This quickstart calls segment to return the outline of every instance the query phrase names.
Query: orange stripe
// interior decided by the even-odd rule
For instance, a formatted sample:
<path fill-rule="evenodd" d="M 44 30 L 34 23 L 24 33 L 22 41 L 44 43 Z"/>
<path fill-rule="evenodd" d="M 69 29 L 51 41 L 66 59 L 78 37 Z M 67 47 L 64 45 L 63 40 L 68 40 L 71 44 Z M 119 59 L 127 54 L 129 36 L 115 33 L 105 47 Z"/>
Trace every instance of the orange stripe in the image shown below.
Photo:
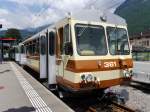
<path fill-rule="evenodd" d="M 101 71 L 115 70 L 118 69 L 133 68 L 133 63 L 132 59 L 121 60 L 117 59 L 110 59 L 106 60 L 68 60 L 67 67 L 66 65 L 66 70 L 71 71 L 76 73 L 85 72 Z M 106 62 L 114 62 L 117 64 L 113 65 L 113 67 L 105 67 L 104 64 Z"/>

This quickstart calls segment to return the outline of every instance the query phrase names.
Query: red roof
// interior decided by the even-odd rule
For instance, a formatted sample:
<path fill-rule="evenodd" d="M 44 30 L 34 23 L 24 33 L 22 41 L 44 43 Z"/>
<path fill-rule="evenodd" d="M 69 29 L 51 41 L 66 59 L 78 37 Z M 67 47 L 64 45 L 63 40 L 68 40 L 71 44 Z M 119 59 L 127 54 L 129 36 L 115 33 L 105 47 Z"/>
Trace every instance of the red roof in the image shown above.
<path fill-rule="evenodd" d="M 7 41 L 13 41 L 17 39 L 15 38 L 0 38 L 0 40 Z"/>

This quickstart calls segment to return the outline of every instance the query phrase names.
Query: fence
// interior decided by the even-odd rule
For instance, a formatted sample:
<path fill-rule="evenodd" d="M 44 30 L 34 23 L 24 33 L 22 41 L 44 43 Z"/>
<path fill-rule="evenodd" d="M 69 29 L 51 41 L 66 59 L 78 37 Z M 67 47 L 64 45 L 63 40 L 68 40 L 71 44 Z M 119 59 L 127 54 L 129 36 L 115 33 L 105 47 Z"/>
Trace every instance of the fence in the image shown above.
<path fill-rule="evenodd" d="M 143 51 L 141 52 L 133 52 L 132 55 L 134 60 L 139 61 L 150 61 L 150 51 Z"/>

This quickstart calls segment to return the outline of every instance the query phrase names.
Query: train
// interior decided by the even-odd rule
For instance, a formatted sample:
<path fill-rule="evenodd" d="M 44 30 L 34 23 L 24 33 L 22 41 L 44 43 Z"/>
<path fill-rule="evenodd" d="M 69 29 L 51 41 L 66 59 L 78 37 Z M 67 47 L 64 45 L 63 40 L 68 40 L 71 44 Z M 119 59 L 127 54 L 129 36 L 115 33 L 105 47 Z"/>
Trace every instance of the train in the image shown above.
<path fill-rule="evenodd" d="M 134 62 L 134 67 L 132 79 L 132 82 L 134 82 L 144 85 L 150 85 L 150 75 L 149 71 L 150 71 L 148 66 L 150 66 L 150 65 L 149 61 L 143 61 L 145 62 L 141 61 L 138 61 Z"/>
<path fill-rule="evenodd" d="M 129 39 L 126 20 L 121 17 L 115 14 L 111 13 L 107 11 L 103 11 L 92 9 L 85 9 L 74 13 L 69 13 L 63 18 L 57 22 L 49 26 L 43 30 L 34 35 L 20 43 L 17 47 L 18 51 L 16 55 L 16 60 L 19 64 L 27 66 L 31 68 L 35 71 L 39 73 L 39 79 L 48 79 L 48 84 L 50 88 L 54 88 L 58 86 L 68 91 L 75 92 L 85 91 L 100 90 L 108 88 L 113 86 L 122 84 L 123 82 L 131 79 L 132 75 L 133 63 L 132 58 L 131 47 Z"/>

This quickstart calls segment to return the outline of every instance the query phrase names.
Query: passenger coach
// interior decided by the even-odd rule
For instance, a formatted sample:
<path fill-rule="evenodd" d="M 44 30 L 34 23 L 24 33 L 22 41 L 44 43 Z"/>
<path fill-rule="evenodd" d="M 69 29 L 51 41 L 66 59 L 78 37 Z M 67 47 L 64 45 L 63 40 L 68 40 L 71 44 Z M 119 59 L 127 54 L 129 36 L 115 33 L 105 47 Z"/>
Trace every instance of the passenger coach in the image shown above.
<path fill-rule="evenodd" d="M 41 79 L 48 78 L 48 84 L 52 87 L 57 85 L 71 91 L 93 90 L 104 89 L 112 86 L 119 85 L 132 76 L 132 70 L 133 66 L 129 40 L 126 21 L 122 18 L 114 14 L 107 12 L 103 12 L 95 10 L 82 10 L 77 13 L 68 15 L 68 16 L 33 36 L 20 43 L 21 54 L 21 63 L 30 67 L 34 70 L 38 72 Z"/>

